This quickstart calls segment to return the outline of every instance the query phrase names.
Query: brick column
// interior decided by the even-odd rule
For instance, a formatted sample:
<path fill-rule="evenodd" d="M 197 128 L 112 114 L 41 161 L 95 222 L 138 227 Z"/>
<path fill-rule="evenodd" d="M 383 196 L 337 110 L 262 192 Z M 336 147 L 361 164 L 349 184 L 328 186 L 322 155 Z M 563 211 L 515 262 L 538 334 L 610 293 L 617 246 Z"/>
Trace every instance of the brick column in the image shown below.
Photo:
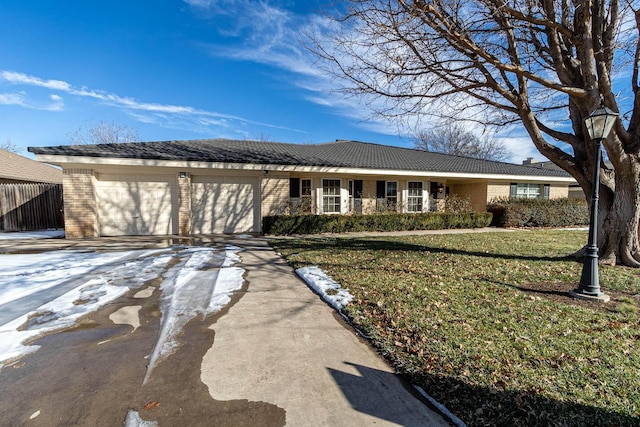
<path fill-rule="evenodd" d="M 99 237 L 99 227 L 97 211 L 97 206 L 93 170 L 89 169 L 63 169 L 63 186 L 65 229 L 66 238 L 71 239 L 90 238 Z"/>
<path fill-rule="evenodd" d="M 191 234 L 191 175 L 186 172 L 184 177 L 178 176 L 178 189 L 179 193 L 178 198 L 178 234 L 181 236 L 187 236 Z"/>

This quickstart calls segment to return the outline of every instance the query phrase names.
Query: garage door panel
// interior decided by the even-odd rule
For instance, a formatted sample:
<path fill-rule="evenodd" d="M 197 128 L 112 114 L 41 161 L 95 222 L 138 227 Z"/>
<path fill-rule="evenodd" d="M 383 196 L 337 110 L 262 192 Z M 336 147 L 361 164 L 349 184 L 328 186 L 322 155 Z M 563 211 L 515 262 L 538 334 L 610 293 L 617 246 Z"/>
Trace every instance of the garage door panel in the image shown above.
<path fill-rule="evenodd" d="M 97 186 L 99 208 L 99 214 L 101 235 L 105 236 L 114 235 L 155 235 L 172 234 L 175 221 L 173 208 L 176 196 L 176 190 L 175 179 L 171 176 L 101 175 Z"/>
<path fill-rule="evenodd" d="M 252 178 L 240 177 L 192 177 L 192 196 L 191 200 L 192 216 L 192 233 L 197 234 L 224 233 L 235 233 L 256 231 L 255 222 L 256 216 L 254 202 L 254 196 L 257 180 Z"/>

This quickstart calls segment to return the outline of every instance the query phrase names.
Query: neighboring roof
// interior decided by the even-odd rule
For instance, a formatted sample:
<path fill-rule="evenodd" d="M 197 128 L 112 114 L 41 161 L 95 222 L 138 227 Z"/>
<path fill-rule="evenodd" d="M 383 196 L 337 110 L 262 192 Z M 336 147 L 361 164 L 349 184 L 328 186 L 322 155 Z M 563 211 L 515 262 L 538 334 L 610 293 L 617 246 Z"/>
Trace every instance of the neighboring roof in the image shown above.
<path fill-rule="evenodd" d="M 145 159 L 269 165 L 291 165 L 417 171 L 512 175 L 570 177 L 566 172 L 507 163 L 483 160 L 363 142 L 339 140 L 335 142 L 316 144 L 298 144 L 240 140 L 213 139 L 203 140 L 148 142 L 116 144 L 63 146 L 51 147 L 29 147 L 29 151 L 38 155 L 52 156 Z"/>
<path fill-rule="evenodd" d="M 562 169 L 551 161 L 543 161 L 541 162 L 534 162 L 523 164 L 524 165 L 528 167 L 531 167 L 543 169 L 554 170 L 561 171 Z"/>
<path fill-rule="evenodd" d="M 61 170 L 45 164 L 0 148 L 0 179 L 7 179 L 33 182 L 56 183 L 62 183 L 63 174 Z"/>

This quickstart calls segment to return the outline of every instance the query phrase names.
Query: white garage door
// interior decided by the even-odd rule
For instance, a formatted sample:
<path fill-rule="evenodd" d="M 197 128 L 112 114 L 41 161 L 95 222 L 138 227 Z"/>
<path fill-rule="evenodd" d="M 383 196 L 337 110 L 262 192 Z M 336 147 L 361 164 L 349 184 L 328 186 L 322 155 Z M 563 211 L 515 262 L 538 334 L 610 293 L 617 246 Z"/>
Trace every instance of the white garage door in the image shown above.
<path fill-rule="evenodd" d="M 197 234 L 226 233 L 237 233 L 258 231 L 258 226 L 255 221 L 259 218 L 259 214 L 255 211 L 254 201 L 257 185 L 257 178 L 237 177 L 193 176 L 192 181 L 191 214 L 192 222 L 192 233 Z"/>
<path fill-rule="evenodd" d="M 132 175 L 100 174 L 97 183 L 97 194 L 100 229 L 101 236 L 138 235 L 163 235 L 176 233 L 174 227 L 177 223 L 177 184 L 174 176 L 154 175 Z"/>

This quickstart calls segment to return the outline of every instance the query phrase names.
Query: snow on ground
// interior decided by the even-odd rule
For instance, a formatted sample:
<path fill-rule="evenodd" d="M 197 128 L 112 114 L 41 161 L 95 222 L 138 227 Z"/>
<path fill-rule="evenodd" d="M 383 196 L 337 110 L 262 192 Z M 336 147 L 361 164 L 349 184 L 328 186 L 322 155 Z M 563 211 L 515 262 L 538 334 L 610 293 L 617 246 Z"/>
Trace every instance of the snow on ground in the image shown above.
<path fill-rule="evenodd" d="M 345 306 L 353 300 L 353 296 L 346 289 L 342 289 L 340 285 L 329 277 L 327 275 L 323 270 L 316 266 L 310 266 L 297 269 L 296 272 L 307 284 L 311 288 L 316 292 L 328 303 L 337 310 L 339 311 Z"/>
<path fill-rule="evenodd" d="M 118 280 L 133 279 L 132 286 L 140 287 L 145 281 L 155 277 L 171 257 L 165 250 L 145 250 L 141 251 L 109 252 L 99 253 L 84 251 L 58 251 L 33 254 L 14 254 L 0 255 L 0 304 L 4 304 L 50 288 L 54 288 L 74 277 L 86 276 L 91 272 L 102 267 L 106 267 L 110 270 L 105 273 L 105 277 L 113 282 Z M 164 256 L 148 257 L 159 252 L 165 252 Z"/>
<path fill-rule="evenodd" d="M 65 231 L 62 229 L 56 229 L 54 230 L 43 230 L 20 232 L 4 232 L 0 233 L 0 240 L 19 239 L 35 239 L 58 238 L 65 238 Z"/>
<path fill-rule="evenodd" d="M 137 411 L 129 410 L 126 417 L 124 427 L 154 427 L 159 424 L 155 421 L 147 421 L 142 419 Z"/>
<path fill-rule="evenodd" d="M 149 359 L 145 381 L 147 381 L 158 360 L 171 354 L 179 345 L 177 338 L 185 325 L 196 316 L 204 316 L 217 312 L 230 301 L 230 294 L 240 289 L 243 283 L 243 269 L 232 267 L 233 263 L 241 261 L 237 254 L 242 249 L 228 245 L 222 254 L 214 252 L 209 248 L 200 248 L 188 249 L 179 265 L 167 276 L 161 285 L 162 295 L 160 305 L 162 314 L 161 329 L 157 343 Z M 221 267 L 215 275 L 212 270 L 203 270 L 216 264 Z"/>
<path fill-rule="evenodd" d="M 206 315 L 219 310 L 230 301 L 230 294 L 242 286 L 244 270 L 232 266 L 240 260 L 237 254 L 240 248 L 228 247 L 223 250 L 216 248 L 175 247 L 166 249 L 115 252 L 59 251 L 36 254 L 0 255 L 0 306 L 8 307 L 26 297 L 30 301 L 44 299 L 44 303 L 34 310 L 18 314 L 16 318 L 6 320 L 0 327 L 0 368 L 8 361 L 37 350 L 38 346 L 28 344 L 41 335 L 71 326 L 80 318 L 108 304 L 133 289 L 140 288 L 146 282 L 157 277 L 163 277 L 161 288 L 162 331 L 155 348 L 153 363 L 159 358 L 170 354 L 177 345 L 176 338 L 187 321 L 199 314 Z M 178 262 L 170 268 L 169 261 L 178 258 Z"/>

